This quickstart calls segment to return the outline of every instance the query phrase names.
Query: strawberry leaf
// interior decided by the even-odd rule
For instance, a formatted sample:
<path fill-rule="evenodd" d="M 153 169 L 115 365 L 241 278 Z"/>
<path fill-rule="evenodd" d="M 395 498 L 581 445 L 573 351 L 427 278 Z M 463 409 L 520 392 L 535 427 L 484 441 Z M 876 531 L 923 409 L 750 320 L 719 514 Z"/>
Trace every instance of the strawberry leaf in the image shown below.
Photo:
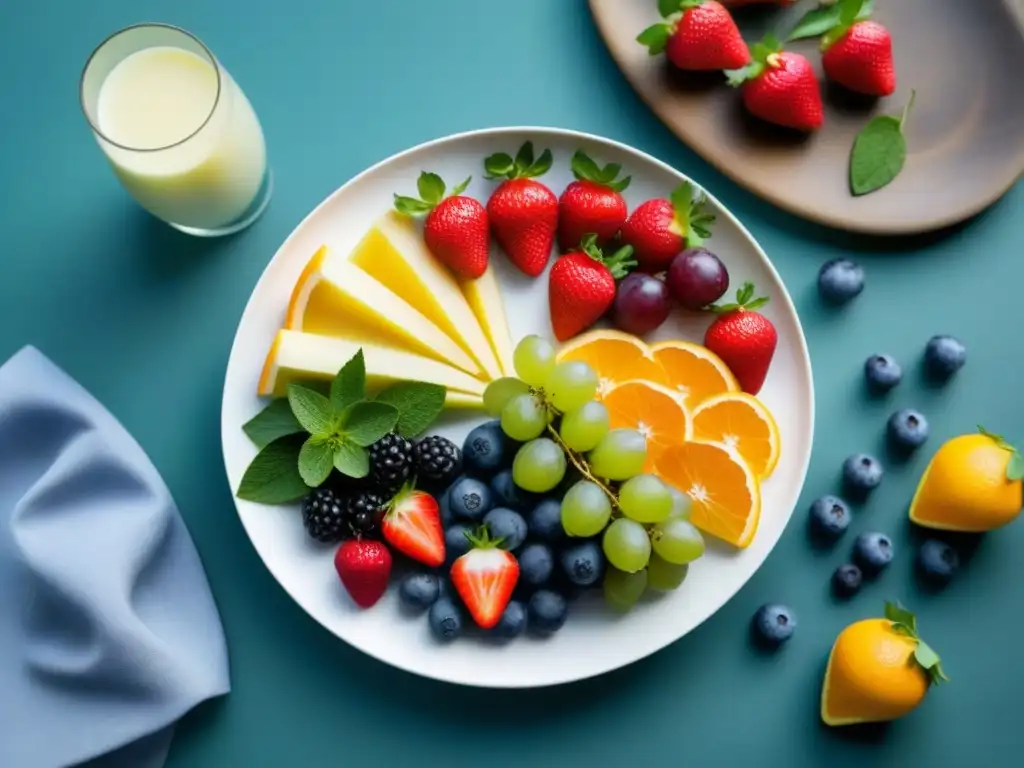
<path fill-rule="evenodd" d="M 553 155 L 549 149 L 545 149 L 541 154 L 524 172 L 521 177 L 526 178 L 534 178 L 545 174 L 551 167 L 553 163 Z"/>
<path fill-rule="evenodd" d="M 682 6 L 682 0 L 658 0 L 658 12 L 664 19 L 679 11 Z"/>
<path fill-rule="evenodd" d="M 455 197 L 461 195 L 468 187 L 472 179 L 472 176 L 470 176 L 451 190 L 450 197 Z"/>
<path fill-rule="evenodd" d="M 619 280 L 628 275 L 632 268 L 637 266 L 638 262 L 632 258 L 634 250 L 632 246 L 628 245 L 624 245 L 609 257 L 603 260 L 606 267 L 612 275 L 614 279 Z"/>
<path fill-rule="evenodd" d="M 534 149 L 531 141 L 526 141 L 520 148 L 516 155 L 514 162 L 514 166 L 517 176 L 527 170 L 534 162 Z"/>
<path fill-rule="evenodd" d="M 510 176 L 514 169 L 514 161 L 512 157 L 505 153 L 497 153 L 488 157 L 484 160 L 485 174 L 486 179 L 506 178 Z"/>
<path fill-rule="evenodd" d="M 418 179 L 417 184 L 418 192 L 422 200 L 428 203 L 436 204 L 443 199 L 446 189 L 446 185 L 440 176 L 435 173 L 427 172 L 422 172 Z"/>
<path fill-rule="evenodd" d="M 571 158 L 570 165 L 571 170 L 574 176 L 578 180 L 599 181 L 601 176 L 601 171 L 596 162 L 585 153 L 582 149 L 578 149 Z"/>
<path fill-rule="evenodd" d="M 431 211 L 434 206 L 419 199 L 394 194 L 394 207 L 401 213 L 410 216 L 416 216 Z"/>
<path fill-rule="evenodd" d="M 940 658 L 936 652 L 927 644 L 923 641 L 919 639 L 914 654 L 915 661 L 928 673 L 930 683 L 936 685 L 949 681 L 942 668 Z"/>
<path fill-rule="evenodd" d="M 885 618 L 896 624 L 901 624 L 909 628 L 913 636 L 917 637 L 916 617 L 912 612 L 906 609 L 898 602 L 894 603 L 886 601 L 884 613 Z"/>
<path fill-rule="evenodd" d="M 663 53 L 672 34 L 672 27 L 665 23 L 659 22 L 643 30 L 636 38 L 636 42 L 646 47 L 650 56 L 654 56 Z"/>
<path fill-rule="evenodd" d="M 800 20 L 787 37 L 787 41 L 792 41 L 821 36 L 839 24 L 842 11 L 842 3 L 834 3 L 829 5 L 822 5 L 807 12 Z M 874 0 L 861 0 L 861 6 L 854 20 L 864 20 L 870 17 L 873 10 Z"/>

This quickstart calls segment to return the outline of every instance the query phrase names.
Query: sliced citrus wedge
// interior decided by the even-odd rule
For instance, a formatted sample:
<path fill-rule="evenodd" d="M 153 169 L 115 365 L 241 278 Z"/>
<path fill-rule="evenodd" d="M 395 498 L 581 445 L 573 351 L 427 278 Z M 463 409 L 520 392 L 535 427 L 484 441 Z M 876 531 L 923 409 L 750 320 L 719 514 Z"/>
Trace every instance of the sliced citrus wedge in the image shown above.
<path fill-rule="evenodd" d="M 691 417 L 677 396 L 666 387 L 643 380 L 635 380 L 615 384 L 605 395 L 602 402 L 609 411 L 610 428 L 632 428 L 643 434 L 647 442 L 647 455 L 645 471 L 654 473 L 657 460 L 666 449 L 680 444 L 689 438 L 691 430 Z"/>
<path fill-rule="evenodd" d="M 657 384 L 667 384 L 665 372 L 653 357 L 651 351 L 643 341 L 629 334 L 618 331 L 601 329 L 583 334 L 562 346 L 557 355 L 558 361 L 583 361 L 592 367 L 599 377 L 598 399 L 600 399 L 617 384 L 630 380 L 642 379 Z"/>
<path fill-rule="evenodd" d="M 702 401 L 693 412 L 693 439 L 702 442 L 718 442 L 736 450 L 760 479 L 768 477 L 774 470 L 780 456 L 780 440 L 778 428 L 772 415 L 760 400 L 747 393 L 729 393 L 713 396 Z"/>
<path fill-rule="evenodd" d="M 663 382 L 681 395 L 685 404 L 692 409 L 708 397 L 729 392 L 740 392 L 740 387 L 728 366 L 715 354 L 701 345 L 681 340 L 668 340 L 651 345 L 651 354 L 664 370 Z"/>
<path fill-rule="evenodd" d="M 701 530 L 740 548 L 745 548 L 752 542 L 758 526 L 761 506 L 760 485 L 755 475 L 738 454 L 721 444 L 711 443 L 686 442 L 663 451 L 657 461 L 656 472 L 665 481 L 692 498 L 691 521 Z"/>

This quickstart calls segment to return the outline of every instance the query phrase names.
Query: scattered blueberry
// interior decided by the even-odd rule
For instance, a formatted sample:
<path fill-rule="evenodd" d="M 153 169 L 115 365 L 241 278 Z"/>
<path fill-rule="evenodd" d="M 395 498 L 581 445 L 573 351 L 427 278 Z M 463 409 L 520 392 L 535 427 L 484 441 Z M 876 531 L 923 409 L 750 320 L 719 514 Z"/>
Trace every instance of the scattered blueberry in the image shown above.
<path fill-rule="evenodd" d="M 794 633 L 797 623 L 796 615 L 786 606 L 775 604 L 765 604 L 758 609 L 753 618 L 753 628 L 758 638 L 764 642 L 775 646 L 780 645 L 790 639 Z"/>
<path fill-rule="evenodd" d="M 527 523 L 519 513 L 507 508 L 498 507 L 491 510 L 484 516 L 483 520 L 492 538 L 502 539 L 500 547 L 512 552 L 520 548 L 525 541 L 527 534 Z"/>
<path fill-rule="evenodd" d="M 958 553 L 953 547 L 944 542 L 936 540 L 926 540 L 920 547 L 918 561 L 922 574 L 933 581 L 939 583 L 948 582 L 955 574 L 959 568 L 960 560 Z"/>
<path fill-rule="evenodd" d="M 545 499 L 536 505 L 528 516 L 528 527 L 531 534 L 537 538 L 550 544 L 558 544 L 565 539 L 565 532 L 561 522 L 561 503 L 554 499 Z"/>
<path fill-rule="evenodd" d="M 910 409 L 903 409 L 892 414 L 887 423 L 887 435 L 890 442 L 895 448 L 908 453 L 913 451 L 922 446 L 929 436 L 929 426 L 926 418 L 920 412 Z"/>
<path fill-rule="evenodd" d="M 490 485 L 495 505 L 512 509 L 521 512 L 529 508 L 533 501 L 530 494 L 516 486 L 513 481 L 511 469 L 504 469 L 491 479 Z"/>
<path fill-rule="evenodd" d="M 490 487 L 479 479 L 464 476 L 455 481 L 448 491 L 448 502 L 451 512 L 455 519 L 477 522 L 493 507 Z"/>
<path fill-rule="evenodd" d="M 511 458 L 508 454 L 506 438 L 500 427 L 500 422 L 492 421 L 480 425 L 470 431 L 465 440 L 462 451 L 464 469 L 472 474 L 484 477 L 490 477 L 504 467 Z"/>
<path fill-rule="evenodd" d="M 462 524 L 455 524 L 445 530 L 445 547 L 446 561 L 449 565 L 454 562 L 457 558 L 469 551 L 472 545 L 465 534 L 473 532 L 470 527 Z"/>
<path fill-rule="evenodd" d="M 862 583 L 863 575 L 860 568 L 853 564 L 844 564 L 839 566 L 833 574 L 832 578 L 832 582 L 835 592 L 842 596 L 848 597 L 857 593 L 861 587 Z"/>
<path fill-rule="evenodd" d="M 568 604 L 564 597 L 550 590 L 542 589 L 534 593 L 528 604 L 528 624 L 531 631 L 543 634 L 549 634 L 558 631 L 565 623 L 568 613 Z"/>
<path fill-rule="evenodd" d="M 860 496 L 865 496 L 879 485 L 883 476 L 883 469 L 881 464 L 875 457 L 865 454 L 855 454 L 845 460 L 842 468 L 844 485 L 849 490 Z"/>
<path fill-rule="evenodd" d="M 865 281 L 863 268 L 850 259 L 832 259 L 821 266 L 818 276 L 818 290 L 822 298 L 833 304 L 842 304 L 851 300 L 861 293 L 864 287 Z"/>
<path fill-rule="evenodd" d="M 549 546 L 542 543 L 534 543 L 526 546 L 519 554 L 517 558 L 520 570 L 520 582 L 533 587 L 538 587 L 547 583 L 551 577 L 554 566 L 554 556 Z"/>
<path fill-rule="evenodd" d="M 461 612 L 454 602 L 444 596 L 435 602 L 429 609 L 428 620 L 430 629 L 435 638 L 443 642 L 449 642 L 456 639 L 462 632 L 462 617 Z"/>
<path fill-rule="evenodd" d="M 513 600 L 508 603 L 497 624 L 492 628 L 491 633 L 496 637 L 504 639 L 512 639 L 522 634 L 526 627 L 527 621 L 527 611 L 522 602 Z"/>
<path fill-rule="evenodd" d="M 440 587 L 438 577 L 432 574 L 424 573 L 414 573 L 404 578 L 400 584 L 398 593 L 401 604 L 409 609 L 419 611 L 425 610 L 438 600 L 440 592 Z"/>
<path fill-rule="evenodd" d="M 813 502 L 810 512 L 811 525 L 815 533 L 823 537 L 831 539 L 837 539 L 845 532 L 851 521 L 850 511 L 846 503 L 840 498 L 833 496 L 824 496 Z"/>
<path fill-rule="evenodd" d="M 864 367 L 865 376 L 870 387 L 879 392 L 887 392 L 899 384 L 902 378 L 902 368 L 892 356 L 883 354 L 871 355 L 865 362 Z"/>
<path fill-rule="evenodd" d="M 571 583 L 581 587 L 589 587 L 599 582 L 605 571 L 605 558 L 600 544 L 595 540 L 585 540 L 564 550 L 561 555 L 561 563 L 563 571 Z"/>
<path fill-rule="evenodd" d="M 854 557 L 863 569 L 872 573 L 877 573 L 884 569 L 893 559 L 894 552 L 892 542 L 886 535 L 879 533 L 862 533 L 857 538 L 854 545 Z"/>
<path fill-rule="evenodd" d="M 445 529 L 454 522 L 454 516 L 451 510 L 449 502 L 449 491 L 446 489 L 437 495 L 437 498 L 442 525 Z"/>
<path fill-rule="evenodd" d="M 928 341 L 925 350 L 925 363 L 927 372 L 937 379 L 947 379 L 962 368 L 966 361 L 966 349 L 960 341 L 948 335 L 935 335 Z"/>

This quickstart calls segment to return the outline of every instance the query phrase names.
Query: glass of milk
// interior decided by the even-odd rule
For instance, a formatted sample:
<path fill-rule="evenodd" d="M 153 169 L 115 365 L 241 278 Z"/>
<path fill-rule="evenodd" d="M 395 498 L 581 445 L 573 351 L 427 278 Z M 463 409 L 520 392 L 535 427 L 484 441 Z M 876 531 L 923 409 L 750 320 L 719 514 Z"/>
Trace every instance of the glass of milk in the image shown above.
<path fill-rule="evenodd" d="M 150 213 L 183 232 L 200 236 L 218 236 L 240 231 L 258 218 L 270 200 L 272 185 L 263 132 L 249 100 L 222 65 L 199 39 L 180 28 L 161 24 L 144 24 L 123 29 L 107 39 L 95 50 L 85 66 L 81 81 L 82 107 L 99 144 L 125 189 Z"/>

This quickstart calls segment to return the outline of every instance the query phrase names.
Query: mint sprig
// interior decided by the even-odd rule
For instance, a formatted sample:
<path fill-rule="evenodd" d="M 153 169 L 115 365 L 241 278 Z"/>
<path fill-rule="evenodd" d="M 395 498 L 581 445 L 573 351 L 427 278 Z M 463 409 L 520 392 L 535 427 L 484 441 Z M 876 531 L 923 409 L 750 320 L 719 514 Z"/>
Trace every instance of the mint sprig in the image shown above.
<path fill-rule="evenodd" d="M 858 6 L 854 12 L 854 20 L 864 20 L 870 17 L 873 11 L 874 0 L 841 0 L 841 2 L 826 5 L 822 4 L 815 8 L 808 11 L 800 20 L 787 37 L 787 41 L 791 41 L 822 36 L 839 25 L 843 17 L 844 7 L 848 15 L 854 3 Z"/>
<path fill-rule="evenodd" d="M 279 398 L 274 400 L 262 411 L 243 426 L 243 430 L 246 434 L 258 448 L 262 448 L 279 438 L 304 432 L 303 428 L 294 415 L 287 398 Z"/>
<path fill-rule="evenodd" d="M 247 468 L 240 483 L 237 493 L 238 498 L 266 504 L 286 504 L 300 499 L 310 490 L 298 469 L 298 458 L 304 441 L 303 436 L 294 434 L 280 437 L 264 446 Z"/>
<path fill-rule="evenodd" d="M 907 144 L 904 132 L 905 125 L 914 103 L 916 93 L 912 90 L 908 102 L 900 116 L 884 115 L 873 118 L 858 134 L 851 149 L 849 169 L 849 182 L 852 195 L 859 196 L 878 190 L 893 181 L 903 168 L 907 153 Z"/>
<path fill-rule="evenodd" d="M 398 410 L 399 414 L 395 429 L 401 436 L 410 439 L 422 433 L 434 422 L 443 409 L 447 390 L 442 386 L 420 382 L 407 381 L 397 383 L 378 393 L 374 400 L 392 405 Z"/>
<path fill-rule="evenodd" d="M 978 429 L 979 433 L 989 438 L 995 442 L 999 448 L 1009 452 L 1011 455 L 1006 470 L 1006 476 L 1007 480 L 1012 482 L 1024 479 L 1024 458 L 1015 446 L 1006 441 L 1001 435 L 995 434 L 988 431 L 979 424 Z"/>
<path fill-rule="evenodd" d="M 934 685 L 940 684 L 949 680 L 942 669 L 940 657 L 931 647 L 920 638 L 916 622 L 916 616 L 898 602 L 894 603 L 886 601 L 884 615 L 892 624 L 892 630 L 897 633 L 912 638 L 916 643 L 914 658 L 917 664 L 921 666 L 928 675 L 930 683 Z"/>

